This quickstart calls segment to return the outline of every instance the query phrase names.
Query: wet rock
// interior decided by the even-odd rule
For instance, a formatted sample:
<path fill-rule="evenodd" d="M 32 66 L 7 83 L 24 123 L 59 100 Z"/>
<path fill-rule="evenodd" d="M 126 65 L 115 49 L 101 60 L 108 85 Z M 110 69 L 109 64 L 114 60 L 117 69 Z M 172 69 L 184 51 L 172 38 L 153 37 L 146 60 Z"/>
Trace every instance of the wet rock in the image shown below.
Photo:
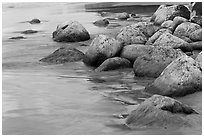
<path fill-rule="evenodd" d="M 97 72 L 106 71 L 118 69 L 124 68 L 128 68 L 132 67 L 132 66 L 129 60 L 128 60 L 124 58 L 116 57 L 112 57 L 114 58 L 110 58 L 104 61 L 95 71 Z"/>
<path fill-rule="evenodd" d="M 53 32 L 53 40 L 59 42 L 74 42 L 85 41 L 90 39 L 90 36 L 88 32 L 79 22 L 75 21 L 68 21 L 70 22 L 66 22 L 62 24 L 58 25 L 56 31 Z"/>
<path fill-rule="evenodd" d="M 170 47 L 155 47 L 153 48 L 149 48 L 149 52 L 145 52 L 147 53 L 143 55 L 138 57 L 135 61 L 133 67 L 133 71 L 134 69 L 135 76 L 146 77 L 155 77 L 155 78 L 159 76 L 166 67 L 173 61 L 177 58 L 185 54 L 180 50 L 178 49 L 174 49 Z"/>
<path fill-rule="evenodd" d="M 202 50 L 202 41 L 199 41 L 195 42 L 189 43 L 189 48 L 190 46 L 192 50 Z"/>
<path fill-rule="evenodd" d="M 129 114 L 126 120 L 126 125 L 130 128 L 134 129 L 135 128 L 156 128 L 161 127 L 159 128 L 176 127 L 189 126 L 190 128 L 191 124 L 190 121 L 185 117 L 188 115 L 193 114 L 197 114 L 197 112 L 189 106 L 186 105 L 172 98 L 159 95 L 153 95 L 153 96 L 143 102 L 134 110 Z"/>
<path fill-rule="evenodd" d="M 23 39 L 27 39 L 25 37 L 21 36 L 17 36 L 15 37 L 11 37 L 8 39 L 15 39 L 13 40 Z"/>
<path fill-rule="evenodd" d="M 170 28 L 172 26 L 173 22 L 172 20 L 168 20 L 164 22 L 161 24 L 162 29 L 163 28 Z"/>
<path fill-rule="evenodd" d="M 154 48 L 153 46 L 147 45 L 138 44 L 134 44 L 132 45 L 128 45 L 123 48 L 121 52 L 120 57 L 125 58 L 132 62 L 133 64 L 134 62 L 138 57 L 143 55 L 148 54 L 150 48 Z"/>
<path fill-rule="evenodd" d="M 105 35 L 100 35 L 94 39 L 88 48 L 88 49 L 85 54 L 85 57 L 83 61 L 86 64 L 92 66 L 98 66 L 102 63 L 107 59 L 116 56 L 120 52 L 123 46 L 122 43 L 115 39 L 107 36 Z"/>
<path fill-rule="evenodd" d="M 69 62 L 73 62 L 82 60 L 84 56 L 84 54 L 80 51 L 74 48 L 67 48 L 63 47 L 61 48 L 60 48 L 53 52 L 53 53 L 42 59 L 39 61 L 43 62 L 55 64 L 61 64 Z"/>
<path fill-rule="evenodd" d="M 197 61 L 200 66 L 201 69 L 202 67 L 202 50 L 198 55 L 195 60 Z"/>
<path fill-rule="evenodd" d="M 145 87 L 145 92 L 151 93 L 153 94 L 157 94 L 169 96 L 182 96 L 193 93 L 198 91 L 202 91 L 202 70 L 196 61 L 192 58 L 186 55 L 183 55 L 175 60 L 165 68 L 158 78 L 155 79 L 154 82 Z"/>
<path fill-rule="evenodd" d="M 110 23 L 109 22 L 107 19 L 103 19 L 101 20 L 95 21 L 93 24 L 97 26 L 105 27 L 106 26 Z"/>
<path fill-rule="evenodd" d="M 23 34 L 31 34 L 39 32 L 35 30 L 26 30 L 21 32 Z"/>
<path fill-rule="evenodd" d="M 144 44 L 147 40 L 146 36 L 145 36 L 139 28 L 135 28 L 131 26 L 127 26 L 127 27 L 122 28 L 119 33 L 116 37 L 117 41 L 118 39 L 119 41 L 124 43 L 124 45 L 137 44 Z"/>
<path fill-rule="evenodd" d="M 188 42 L 184 41 L 184 40 L 177 37 L 169 33 L 165 33 L 163 34 L 155 41 L 153 45 L 156 46 L 171 47 L 175 49 L 179 49 L 178 48 L 185 52 L 188 51 L 192 51 L 191 47 L 190 47 Z"/>
<path fill-rule="evenodd" d="M 184 22 L 185 22 L 189 21 L 185 18 L 178 16 L 174 18 L 173 21 L 173 22 L 169 28 L 172 32 L 174 32 L 178 25 L 179 25 Z"/>
<path fill-rule="evenodd" d="M 193 41 L 202 41 L 202 29 L 197 29 L 199 30 L 196 30 L 190 34 L 190 39 Z"/>
<path fill-rule="evenodd" d="M 129 18 L 129 14 L 125 12 L 121 13 L 116 13 L 115 16 L 117 19 L 122 20 L 127 20 L 125 19 Z"/>
<path fill-rule="evenodd" d="M 36 18 L 34 19 L 33 19 L 30 21 L 28 22 L 31 24 L 38 24 L 42 22 L 38 19 Z"/>
<path fill-rule="evenodd" d="M 180 16 L 186 18 L 186 19 L 190 19 L 190 11 L 185 6 L 181 5 L 175 5 L 171 6 L 161 5 L 156 11 L 151 18 L 151 22 L 152 20 L 156 25 L 160 25 L 165 21 L 169 20 L 173 20 L 176 16 Z"/>
<path fill-rule="evenodd" d="M 159 30 L 152 35 L 145 44 L 147 45 L 151 45 L 164 33 L 168 33 L 172 34 L 172 32 L 168 29 L 161 29 Z"/>
<path fill-rule="evenodd" d="M 198 25 L 202 26 L 202 16 L 195 16 L 191 18 L 191 22 L 194 23 L 198 24 Z"/>
<path fill-rule="evenodd" d="M 178 37 L 185 36 L 185 37 L 189 37 L 191 33 L 195 31 L 196 30 L 201 29 L 201 25 L 200 27 L 198 24 L 187 22 L 183 22 L 185 23 L 180 24 L 175 30 L 173 34 Z"/>

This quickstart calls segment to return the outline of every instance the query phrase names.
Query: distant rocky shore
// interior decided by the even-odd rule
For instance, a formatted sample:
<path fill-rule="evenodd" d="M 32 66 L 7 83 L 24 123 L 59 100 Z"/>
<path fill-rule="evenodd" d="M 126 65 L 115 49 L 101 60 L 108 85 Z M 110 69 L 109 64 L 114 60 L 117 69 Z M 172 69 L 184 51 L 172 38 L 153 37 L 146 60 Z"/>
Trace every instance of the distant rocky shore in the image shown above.
<path fill-rule="evenodd" d="M 114 36 L 110 36 L 102 34 L 97 35 L 92 39 L 88 31 L 78 21 L 68 21 L 58 25 L 52 36 L 53 40 L 57 42 L 83 42 L 91 39 L 90 45 L 83 44 L 88 49 L 84 53 L 77 49 L 67 47 L 59 48 L 51 54 L 40 60 L 40 62 L 44 62 L 50 64 L 61 64 L 69 62 L 82 61 L 88 66 L 93 67 L 95 72 L 99 73 L 103 71 L 108 71 L 126 68 L 132 68 L 133 72 L 136 77 L 151 77 L 156 79 L 148 84 L 145 88 L 143 92 L 152 96 L 143 102 L 129 114 L 127 114 L 125 125 L 130 128 L 143 128 L 155 126 L 158 127 L 166 128 L 170 126 L 192 126 L 193 124 L 187 119 L 194 115 L 200 115 L 198 112 L 189 106 L 174 99 L 176 97 L 180 97 L 202 91 L 202 15 L 194 14 L 192 17 L 192 9 L 196 10 L 196 8 L 189 8 L 185 5 L 161 5 L 151 17 L 138 15 L 137 13 L 122 13 L 100 12 L 101 20 L 96 20 L 93 24 L 100 27 L 114 28 L 123 27 Z M 29 22 L 32 24 L 41 23 L 40 19 L 34 19 Z M 37 31 L 27 30 L 29 31 L 21 32 L 27 34 L 32 33 L 37 33 Z M 121 21 L 128 22 L 126 26 L 116 21 Z M 14 37 L 10 39 L 21 39 L 25 37 Z M 114 20 L 117 23 L 110 23 Z"/>

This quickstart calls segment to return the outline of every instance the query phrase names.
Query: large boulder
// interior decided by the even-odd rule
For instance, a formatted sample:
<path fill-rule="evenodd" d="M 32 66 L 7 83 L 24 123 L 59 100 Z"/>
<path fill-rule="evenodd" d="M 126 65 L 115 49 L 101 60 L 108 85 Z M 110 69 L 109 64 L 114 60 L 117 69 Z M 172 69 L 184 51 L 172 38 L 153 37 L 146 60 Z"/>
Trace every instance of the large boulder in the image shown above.
<path fill-rule="evenodd" d="M 79 22 L 75 21 L 67 21 L 69 22 L 65 22 L 57 26 L 56 32 L 55 30 L 52 35 L 53 36 L 53 40 L 59 42 L 74 42 L 85 41 L 90 39 L 90 36 L 88 32 Z"/>
<path fill-rule="evenodd" d="M 123 13 L 115 13 L 115 18 L 121 20 L 127 20 L 125 19 L 129 18 L 129 14 L 125 12 L 121 12 Z"/>
<path fill-rule="evenodd" d="M 202 41 L 202 29 L 197 29 L 199 30 L 196 30 L 190 34 L 190 39 L 193 41 Z"/>
<path fill-rule="evenodd" d="M 183 51 L 190 51 L 192 50 L 189 45 L 189 43 L 180 38 L 173 35 L 169 33 L 163 33 L 154 43 L 153 45 L 156 46 L 171 47 L 175 49 L 179 49 L 178 48 L 182 50 Z"/>
<path fill-rule="evenodd" d="M 197 61 L 201 68 L 202 68 L 202 50 L 198 55 L 195 60 Z"/>
<path fill-rule="evenodd" d="M 183 37 L 181 36 L 189 37 L 191 33 L 195 31 L 196 30 L 201 29 L 201 26 L 197 24 L 189 22 L 185 22 L 183 23 L 178 26 L 177 27 L 174 32 L 173 34 L 178 37 Z"/>
<path fill-rule="evenodd" d="M 60 48 L 55 51 L 51 54 L 44 58 L 39 61 L 49 63 L 56 64 L 60 64 L 68 62 L 73 62 L 82 60 L 84 56 L 84 54 L 80 51 L 74 48 L 67 48 L 64 47 Z"/>
<path fill-rule="evenodd" d="M 171 127 L 179 128 L 177 127 L 187 126 L 191 127 L 191 122 L 185 117 L 188 115 L 193 114 L 197 114 L 197 112 L 189 106 L 186 105 L 172 98 L 159 95 L 153 95 L 153 96 L 147 99 L 138 106 L 137 106 L 135 110 L 133 110 L 127 118 L 126 120 L 126 124 L 129 128 L 133 129 L 137 128 L 167 128 Z"/>
<path fill-rule="evenodd" d="M 150 45 L 134 44 L 132 45 L 128 45 L 123 48 L 121 52 L 120 57 L 125 58 L 134 63 L 134 62 L 138 57 L 149 53 L 149 49 L 151 48 L 155 48 L 154 47 Z"/>
<path fill-rule="evenodd" d="M 174 49 L 170 47 L 158 47 L 160 46 L 153 48 L 149 49 L 149 52 L 145 52 L 147 53 L 143 55 L 138 57 L 135 61 L 133 67 L 133 71 L 134 69 L 135 76 L 146 77 L 158 77 L 165 68 L 173 61 L 177 58 L 183 55 L 184 55 L 184 53 L 178 49 Z"/>
<path fill-rule="evenodd" d="M 172 34 L 172 32 L 168 29 L 161 29 L 159 30 L 152 35 L 145 44 L 147 45 L 151 45 L 164 33 L 168 33 Z"/>
<path fill-rule="evenodd" d="M 189 47 L 193 50 L 202 50 L 202 41 L 199 41 L 195 42 L 189 43 Z"/>
<path fill-rule="evenodd" d="M 160 25 L 165 21 L 169 20 L 173 20 L 176 16 L 180 16 L 186 18 L 186 19 L 190 19 L 190 12 L 187 7 L 186 7 L 183 5 L 175 5 L 171 6 L 161 5 L 152 16 L 151 18 L 151 22 L 152 20 L 156 25 Z"/>
<path fill-rule="evenodd" d="M 97 26 L 104 27 L 108 25 L 109 23 L 108 19 L 100 19 L 102 20 L 98 20 L 93 23 L 93 24 Z"/>
<path fill-rule="evenodd" d="M 168 28 L 173 32 L 174 32 L 178 25 L 179 25 L 184 22 L 185 22 L 189 21 L 185 18 L 178 16 L 174 18 L 172 23 L 170 27 Z"/>
<path fill-rule="evenodd" d="M 137 44 L 145 44 L 145 43 L 147 40 L 146 36 L 143 33 L 139 28 L 134 27 L 130 26 L 125 26 L 127 27 L 122 28 L 119 33 L 116 37 L 117 41 L 118 39 L 119 41 L 124 43 L 124 45 Z"/>
<path fill-rule="evenodd" d="M 85 54 L 85 57 L 83 61 L 86 64 L 92 66 L 99 66 L 104 61 L 109 58 L 116 56 L 121 50 L 123 46 L 123 44 L 117 40 L 113 38 L 109 37 L 105 35 L 99 35 L 92 41 Z"/>
<path fill-rule="evenodd" d="M 99 72 L 103 71 L 116 70 L 114 69 L 128 68 L 132 67 L 131 62 L 128 60 L 124 58 L 116 57 L 112 57 L 114 58 L 110 58 L 104 61 L 95 71 Z"/>
<path fill-rule="evenodd" d="M 155 79 L 154 82 L 145 87 L 145 92 L 151 93 L 153 94 L 157 94 L 169 96 L 183 96 L 188 94 L 193 93 L 197 91 L 202 91 L 202 70 L 198 63 L 192 58 L 186 55 L 183 55 L 175 60 L 165 68 L 158 78 Z"/>

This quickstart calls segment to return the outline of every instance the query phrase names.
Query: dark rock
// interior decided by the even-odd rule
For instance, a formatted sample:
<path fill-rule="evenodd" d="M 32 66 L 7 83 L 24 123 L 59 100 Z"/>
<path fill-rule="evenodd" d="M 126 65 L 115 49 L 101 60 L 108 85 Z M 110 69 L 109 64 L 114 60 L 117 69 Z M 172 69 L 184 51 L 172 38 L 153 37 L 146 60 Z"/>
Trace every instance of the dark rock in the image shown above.
<path fill-rule="evenodd" d="M 202 50 L 202 41 L 199 41 L 195 42 L 189 43 L 189 47 L 190 47 L 194 50 Z"/>
<path fill-rule="evenodd" d="M 84 56 L 84 54 L 80 51 L 74 48 L 65 48 L 63 47 L 56 50 L 56 51 L 44 58 L 39 61 L 49 63 L 60 64 L 69 62 L 73 62 L 82 60 Z"/>
<path fill-rule="evenodd" d="M 191 127 L 191 122 L 185 117 L 188 115 L 193 114 L 197 114 L 197 112 L 189 106 L 186 105 L 172 98 L 159 95 L 153 95 L 153 96 L 143 102 L 134 110 L 129 114 L 126 120 L 126 125 L 130 128 L 132 129 L 137 128 L 156 128 L 160 127 L 161 128 L 174 127 L 179 128 L 177 127 L 187 126 Z"/>
<path fill-rule="evenodd" d="M 60 25 L 58 25 L 56 31 L 53 32 L 53 40 L 59 42 L 74 42 L 85 41 L 90 39 L 90 36 L 88 32 L 79 22 L 75 21 L 68 21 L 70 22 L 66 22 Z"/>
<path fill-rule="evenodd" d="M 116 57 L 112 57 L 114 58 L 110 58 L 104 61 L 95 71 L 99 72 L 103 71 L 116 70 L 114 69 L 128 68 L 132 67 L 132 66 L 129 60 L 128 60 L 124 58 Z"/>
<path fill-rule="evenodd" d="M 42 22 L 38 19 L 32 19 L 32 20 L 28 22 L 31 24 L 38 24 Z"/>
<path fill-rule="evenodd" d="M 133 67 L 133 71 L 134 69 L 135 76 L 146 77 L 155 77 L 155 78 L 159 76 L 164 69 L 173 61 L 177 58 L 183 55 L 184 55 L 184 53 L 178 49 L 174 49 L 170 47 L 155 47 L 153 48 L 149 48 L 149 49 L 148 53 L 146 50 L 146 54 L 143 55 L 138 57 L 135 61 Z"/>
<path fill-rule="evenodd" d="M 105 35 L 100 35 L 94 39 L 91 44 L 88 48 L 88 49 L 85 54 L 85 57 L 83 61 L 86 64 L 92 66 L 98 66 L 102 63 L 107 59 L 116 56 L 120 52 L 123 46 L 122 43 L 117 40 L 116 40 Z"/>
<path fill-rule="evenodd" d="M 39 32 L 35 30 L 26 30 L 21 32 L 23 34 L 31 34 Z"/>
<path fill-rule="evenodd" d="M 152 35 L 148 40 L 146 43 L 146 45 L 151 45 L 164 33 L 168 33 L 172 34 L 172 32 L 168 29 L 161 29 L 159 30 Z"/>
<path fill-rule="evenodd" d="M 178 48 L 185 52 L 188 51 L 192 51 L 191 46 L 190 48 L 189 43 L 180 38 L 173 35 L 169 33 L 165 33 L 163 34 L 155 41 L 153 45 L 155 46 L 170 47 L 175 48 L 173 49 L 178 49 Z"/>
<path fill-rule="evenodd" d="M 106 26 L 110 23 L 109 22 L 107 19 L 103 19 L 101 20 L 95 21 L 93 24 L 97 26 L 105 27 Z"/>
<path fill-rule="evenodd" d="M 202 2 L 195 2 L 195 4 L 193 6 L 191 11 L 192 11 L 194 15 L 202 16 Z"/>
<path fill-rule="evenodd" d="M 151 93 L 153 94 L 157 94 L 169 96 L 183 96 L 188 94 L 193 93 L 197 91 L 202 91 L 202 70 L 196 61 L 192 58 L 186 55 L 183 55 L 175 60 L 165 68 L 158 78 L 155 79 L 154 82 L 145 87 L 145 92 Z"/>
<path fill-rule="evenodd" d="M 197 29 L 199 30 L 196 30 L 190 34 L 190 39 L 193 41 L 202 41 L 202 29 Z"/>
<path fill-rule="evenodd" d="M 198 25 L 202 26 L 202 16 L 195 16 L 191 18 L 191 22 L 194 23 L 198 24 Z"/>
<path fill-rule="evenodd" d="M 201 69 L 202 67 L 202 50 L 198 55 L 195 60 L 197 61 Z"/>
<path fill-rule="evenodd" d="M 195 31 L 196 30 L 201 29 L 201 26 L 197 24 L 188 22 L 183 22 L 185 23 L 180 24 L 175 30 L 173 34 L 178 37 L 183 37 L 181 36 L 189 37 L 191 33 Z"/>
<path fill-rule="evenodd" d="M 15 37 L 11 37 L 8 39 L 16 39 L 14 40 L 19 39 L 25 39 L 25 37 L 21 36 L 17 36 Z"/>
<path fill-rule="evenodd" d="M 156 25 L 160 25 L 165 21 L 169 20 L 173 20 L 176 16 L 180 16 L 186 18 L 186 19 L 190 19 L 190 12 L 187 7 L 186 7 L 182 5 L 175 5 L 171 6 L 161 5 L 156 11 L 151 18 L 151 21 L 155 23 Z"/>
<path fill-rule="evenodd" d="M 128 45 L 123 48 L 121 52 L 120 57 L 125 58 L 132 62 L 133 64 L 134 62 L 138 57 L 149 53 L 149 49 L 151 48 L 155 48 L 153 46 L 149 45 L 134 44 L 132 45 Z"/>

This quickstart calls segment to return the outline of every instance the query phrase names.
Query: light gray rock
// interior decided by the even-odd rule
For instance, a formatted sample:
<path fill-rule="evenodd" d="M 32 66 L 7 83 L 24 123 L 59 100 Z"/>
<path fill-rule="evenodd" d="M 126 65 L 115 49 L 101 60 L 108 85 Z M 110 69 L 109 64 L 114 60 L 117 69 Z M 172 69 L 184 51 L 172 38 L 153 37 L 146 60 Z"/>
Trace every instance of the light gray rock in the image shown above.
<path fill-rule="evenodd" d="M 164 22 L 161 24 L 162 29 L 163 28 L 170 28 L 172 26 L 173 22 L 172 20 L 168 20 Z"/>
<path fill-rule="evenodd" d="M 189 46 L 192 48 L 190 49 L 197 50 L 202 50 L 202 41 L 199 41 L 195 42 L 189 43 Z"/>
<path fill-rule="evenodd" d="M 183 55 L 175 60 L 165 68 L 158 78 L 155 79 L 154 82 L 145 87 L 145 92 L 151 93 L 153 94 L 157 94 L 169 96 L 182 96 L 199 91 L 202 91 L 202 69 L 194 59 L 186 55 Z"/>
<path fill-rule="evenodd" d="M 67 21 L 69 22 L 65 22 L 57 26 L 56 32 L 55 30 L 53 33 L 53 40 L 59 42 L 76 42 L 88 40 L 90 39 L 90 36 L 88 32 L 79 22 L 75 21 Z"/>
<path fill-rule="evenodd" d="M 169 28 L 172 32 L 174 32 L 178 25 L 179 25 L 184 22 L 185 22 L 189 21 L 185 18 L 178 16 L 174 18 L 173 21 L 173 22 Z"/>
<path fill-rule="evenodd" d="M 200 29 L 193 31 L 190 35 L 190 39 L 193 41 L 202 41 L 202 29 Z"/>
<path fill-rule="evenodd" d="M 197 61 L 201 68 L 202 68 L 202 50 L 198 55 L 195 60 Z"/>
<path fill-rule="evenodd" d="M 105 35 L 99 35 L 92 41 L 85 54 L 85 57 L 83 61 L 86 64 L 92 66 L 98 66 L 102 63 L 107 59 L 116 56 L 120 52 L 123 46 L 122 43 L 115 39 L 107 36 Z"/>
<path fill-rule="evenodd" d="M 154 46 L 148 45 L 136 44 L 132 44 L 134 45 L 128 45 L 123 48 L 121 52 L 120 57 L 125 58 L 134 63 L 134 62 L 138 57 L 149 53 L 149 49 L 152 48 L 154 48 Z"/>
<path fill-rule="evenodd" d="M 189 106 L 186 105 L 172 98 L 164 96 L 158 95 L 153 95 L 153 96 L 147 99 L 143 102 L 134 110 L 130 113 L 126 120 L 126 124 L 129 128 L 133 129 L 144 128 L 163 128 L 174 127 L 176 128 L 185 126 L 190 127 L 192 123 L 185 117 L 188 115 L 193 114 L 197 114 L 197 112 Z"/>
<path fill-rule="evenodd" d="M 146 77 L 155 77 L 155 78 L 159 76 L 166 67 L 173 61 L 177 58 L 183 55 L 185 55 L 182 51 L 178 49 L 174 49 L 170 47 L 161 47 L 157 46 L 159 47 L 151 48 L 147 53 L 143 55 L 138 57 L 135 61 L 133 66 L 133 70 L 135 74 L 135 76 Z"/>
<path fill-rule="evenodd" d="M 124 68 L 128 68 L 132 67 L 131 62 L 128 60 L 124 58 L 116 57 L 112 57 L 114 58 L 110 58 L 104 61 L 95 71 L 97 72 L 106 71 L 118 69 Z"/>

